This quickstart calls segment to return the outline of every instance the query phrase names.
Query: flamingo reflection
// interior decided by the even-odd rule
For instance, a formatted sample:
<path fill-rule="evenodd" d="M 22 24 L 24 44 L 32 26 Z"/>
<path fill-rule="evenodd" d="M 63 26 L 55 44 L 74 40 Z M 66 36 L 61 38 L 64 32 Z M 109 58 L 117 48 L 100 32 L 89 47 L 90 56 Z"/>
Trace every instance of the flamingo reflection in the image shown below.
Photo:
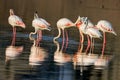
<path fill-rule="evenodd" d="M 48 57 L 47 53 L 48 54 L 46 50 L 38 46 L 38 44 L 36 47 L 36 43 L 37 39 L 36 41 L 35 39 L 31 37 L 31 38 L 33 41 L 33 45 L 32 45 L 29 57 L 29 64 L 32 65 L 41 65 L 41 61 L 42 62 Z"/>
<path fill-rule="evenodd" d="M 63 64 L 71 61 L 71 55 L 66 53 L 64 53 L 62 47 L 60 50 L 60 47 L 59 42 L 58 42 L 54 40 L 54 44 L 55 44 L 57 48 L 55 52 L 54 53 L 54 61 L 60 64 Z"/>
<path fill-rule="evenodd" d="M 12 44 L 6 48 L 5 52 L 6 60 L 4 61 L 8 62 L 8 61 L 16 59 L 23 51 L 23 48 L 25 47 L 21 46 L 15 46 L 15 41 L 16 40 L 12 39 L 12 43 L 14 43 L 14 45 Z"/>
<path fill-rule="evenodd" d="M 81 51 L 83 51 L 83 44 L 81 44 L 80 49 L 78 47 L 78 51 L 73 55 L 73 62 L 74 68 L 78 65 L 82 66 L 86 66 L 93 65 L 96 60 L 98 59 L 98 55 L 96 54 L 90 54 L 92 53 L 88 54 Z"/>
<path fill-rule="evenodd" d="M 6 52 L 5 56 L 6 54 L 6 61 L 13 59 L 15 59 L 21 54 L 23 50 L 23 46 L 8 46 L 6 49 L 5 54 Z"/>
<path fill-rule="evenodd" d="M 98 59 L 96 60 L 94 64 L 96 70 L 97 69 L 102 69 L 106 68 L 109 64 L 110 60 L 112 59 L 112 55 L 100 55 Z"/>
<path fill-rule="evenodd" d="M 60 50 L 60 46 L 59 42 L 58 42 L 54 40 L 54 44 L 55 44 L 57 48 L 55 52 L 54 53 L 54 60 L 56 63 L 56 68 L 57 66 L 59 70 L 57 70 L 57 73 L 54 73 L 57 77 L 58 75 L 57 80 L 68 80 L 66 79 L 71 80 L 73 79 L 74 70 L 73 72 L 73 67 L 71 62 L 72 60 L 72 56 L 70 54 L 63 52 L 63 48 L 62 50 L 63 45 L 62 45 Z"/>

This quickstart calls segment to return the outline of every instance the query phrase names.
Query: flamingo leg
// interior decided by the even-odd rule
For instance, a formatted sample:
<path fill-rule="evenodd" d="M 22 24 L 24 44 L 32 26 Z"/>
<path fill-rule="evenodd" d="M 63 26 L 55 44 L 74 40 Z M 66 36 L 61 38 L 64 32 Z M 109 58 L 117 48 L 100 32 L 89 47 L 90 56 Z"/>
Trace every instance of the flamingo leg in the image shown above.
<path fill-rule="evenodd" d="M 81 44 L 83 44 L 84 40 L 84 36 L 82 32 L 80 30 L 81 40 Z"/>
<path fill-rule="evenodd" d="M 62 47 L 61 50 L 63 50 L 65 38 L 64 31 L 64 29 L 62 29 L 63 37 L 62 43 Z"/>
<path fill-rule="evenodd" d="M 68 46 L 68 41 L 69 41 L 68 37 L 68 33 L 66 29 L 65 31 L 66 37 L 66 43 L 64 52 Z"/>
<path fill-rule="evenodd" d="M 92 54 L 94 50 L 94 40 L 93 38 L 92 47 Z"/>
<path fill-rule="evenodd" d="M 11 45 L 14 46 L 15 45 L 16 35 L 16 27 L 13 27 L 13 36 Z"/>
<path fill-rule="evenodd" d="M 106 35 L 104 31 L 103 35 L 104 37 L 102 50 L 102 55 L 104 55 L 104 52 L 106 44 Z"/>
<path fill-rule="evenodd" d="M 87 38 L 88 42 L 87 47 L 85 51 L 87 54 L 90 47 L 90 43 L 91 44 L 89 36 L 87 34 Z"/>
<path fill-rule="evenodd" d="M 37 39 L 36 46 L 39 46 L 39 43 L 42 39 L 42 31 L 40 30 L 38 30 L 38 34 Z"/>
<path fill-rule="evenodd" d="M 84 36 L 82 32 L 80 30 L 80 41 L 79 45 L 78 50 L 80 50 L 80 42 L 82 46 L 83 43 L 84 41 Z"/>
<path fill-rule="evenodd" d="M 91 54 L 92 50 L 91 52 L 93 44 L 92 41 L 93 43 L 92 38 L 91 36 L 91 42 L 90 49 L 89 53 Z"/>

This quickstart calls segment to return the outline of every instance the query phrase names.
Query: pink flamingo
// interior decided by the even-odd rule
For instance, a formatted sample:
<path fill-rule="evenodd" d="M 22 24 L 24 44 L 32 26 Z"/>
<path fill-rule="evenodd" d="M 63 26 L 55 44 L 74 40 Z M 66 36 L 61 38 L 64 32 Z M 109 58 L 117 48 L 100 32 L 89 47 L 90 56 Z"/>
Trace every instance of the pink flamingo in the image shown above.
<path fill-rule="evenodd" d="M 62 42 L 64 43 L 62 43 L 64 46 L 65 36 L 64 34 L 66 33 L 66 47 L 68 43 L 68 33 L 66 31 L 64 33 L 64 30 L 66 29 L 64 28 L 69 28 L 73 26 L 75 26 L 75 24 L 70 20 L 66 18 L 62 18 L 57 21 L 57 26 L 59 34 L 55 37 L 54 36 L 54 41 L 58 38 L 59 38 L 61 34 L 61 30 L 62 30 L 63 36 L 63 41 Z M 62 48 L 63 48 L 63 47 L 62 46 Z"/>
<path fill-rule="evenodd" d="M 91 43 L 91 46 L 93 46 L 92 42 L 93 44 L 92 39 L 93 38 L 100 38 L 101 36 L 101 34 L 91 21 L 87 19 L 89 18 L 85 17 L 81 17 L 81 19 L 79 15 L 79 18 L 77 22 L 76 21 L 76 25 L 78 28 L 81 36 L 79 37 L 81 37 L 80 40 L 81 44 L 83 44 L 84 40 L 84 35 L 82 34 L 86 34 L 87 36 L 88 41 L 88 45 L 86 49 L 86 54 L 89 48 Z M 91 38 L 91 42 L 89 38 L 89 36 Z M 78 26 L 78 24 L 79 24 L 79 25 Z"/>
<path fill-rule="evenodd" d="M 109 22 L 105 20 L 102 20 L 98 21 L 98 22 L 96 26 L 97 28 L 103 32 L 104 39 L 103 42 L 102 54 L 104 54 L 104 51 L 106 43 L 106 33 L 105 35 L 106 32 L 113 33 L 115 35 L 117 35 L 113 28 L 112 29 L 112 24 Z"/>
<path fill-rule="evenodd" d="M 32 26 L 35 28 L 35 32 L 31 32 L 29 35 L 29 39 L 30 38 L 32 34 L 36 34 L 37 33 L 38 34 L 37 39 L 37 45 L 40 40 L 41 42 L 42 37 L 42 31 L 40 30 L 49 30 L 50 32 L 51 28 L 50 26 L 49 28 L 50 25 L 45 19 L 41 18 L 39 18 L 37 12 L 34 13 L 34 18 L 32 22 Z"/>
<path fill-rule="evenodd" d="M 10 15 L 8 19 L 9 24 L 13 27 L 13 35 L 12 44 L 10 45 L 15 45 L 15 44 L 14 41 L 15 43 L 16 33 L 16 26 L 21 26 L 19 27 L 25 28 L 25 25 L 21 18 L 14 14 L 14 13 L 13 9 L 8 10 L 10 11 Z"/>
<path fill-rule="evenodd" d="M 82 17 L 78 16 L 78 18 L 75 24 L 77 25 L 75 26 L 79 29 L 80 35 L 80 42 L 82 45 L 84 41 L 84 35 L 82 34 L 86 34 L 86 27 L 89 28 L 89 27 L 93 27 L 94 26 L 90 20 L 89 21 L 87 17 Z M 88 47 L 87 45 L 86 52 L 87 52 L 89 48 L 91 43 L 90 42 L 89 36 L 87 34 L 88 43 Z M 79 45 L 78 51 L 80 48 L 80 43 Z"/>
<path fill-rule="evenodd" d="M 90 36 L 91 40 L 91 44 L 92 52 L 93 54 L 94 43 L 94 39 L 92 38 L 101 38 L 102 36 L 98 29 L 94 28 L 87 28 L 86 30 L 86 34 Z M 91 48 L 90 51 L 91 53 Z"/>

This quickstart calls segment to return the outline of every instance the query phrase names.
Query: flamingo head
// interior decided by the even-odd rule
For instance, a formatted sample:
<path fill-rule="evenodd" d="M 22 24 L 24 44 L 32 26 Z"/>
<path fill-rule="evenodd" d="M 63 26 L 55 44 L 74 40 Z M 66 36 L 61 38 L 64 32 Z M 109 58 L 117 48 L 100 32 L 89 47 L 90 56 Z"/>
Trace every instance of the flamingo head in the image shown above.
<path fill-rule="evenodd" d="M 18 25 L 25 29 L 26 27 L 24 23 L 25 22 L 22 22 Z"/>
<path fill-rule="evenodd" d="M 80 16 L 78 16 L 78 18 L 75 23 L 76 27 L 79 28 L 82 24 L 83 23 Z"/>
<path fill-rule="evenodd" d="M 14 15 L 14 10 L 12 9 L 9 10 L 10 14 L 10 15 Z"/>
<path fill-rule="evenodd" d="M 25 28 L 26 28 L 25 24 L 23 22 L 22 27 Z"/>
<path fill-rule="evenodd" d="M 16 20 L 16 25 L 21 27 L 24 28 L 26 27 L 23 21 L 19 20 L 17 22 Z"/>
<path fill-rule="evenodd" d="M 53 29 L 51 27 L 47 27 L 47 30 L 50 31 Z"/>

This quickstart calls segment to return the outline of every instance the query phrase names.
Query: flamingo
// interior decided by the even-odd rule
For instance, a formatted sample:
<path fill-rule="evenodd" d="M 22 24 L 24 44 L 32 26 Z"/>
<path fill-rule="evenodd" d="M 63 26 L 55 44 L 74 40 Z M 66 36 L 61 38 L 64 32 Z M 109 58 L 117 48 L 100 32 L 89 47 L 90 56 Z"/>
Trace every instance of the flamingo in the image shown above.
<path fill-rule="evenodd" d="M 88 50 L 90 45 L 92 42 L 92 38 L 100 38 L 101 37 L 101 33 L 99 32 L 97 28 L 96 29 L 94 25 L 90 20 L 89 21 L 87 17 L 80 17 L 79 15 L 77 22 L 75 23 L 77 27 L 79 30 L 81 36 L 80 41 L 82 45 L 84 41 L 84 35 L 82 34 L 86 34 L 87 36 L 88 41 L 88 45 L 86 49 L 86 54 Z M 91 43 L 89 37 L 89 35 L 91 39 Z"/>
<path fill-rule="evenodd" d="M 89 35 L 91 39 L 91 46 L 92 48 L 94 47 L 94 39 L 93 38 L 101 38 L 102 36 L 98 29 L 95 28 L 88 28 L 88 29 L 86 29 L 86 34 Z M 93 49 L 92 49 L 92 52 L 93 52 Z M 90 50 L 91 50 L 91 49 Z M 91 52 L 91 51 L 90 51 Z"/>
<path fill-rule="evenodd" d="M 111 33 L 115 35 L 117 35 L 113 28 L 112 29 L 112 25 L 109 21 L 105 20 L 102 20 L 98 21 L 98 22 L 96 26 L 97 28 L 103 32 L 103 37 L 104 37 L 103 41 L 102 54 L 104 54 L 104 51 L 106 43 L 106 33 L 105 35 L 106 32 Z"/>
<path fill-rule="evenodd" d="M 16 33 L 16 26 L 18 26 L 24 28 L 25 28 L 25 25 L 21 18 L 14 14 L 14 13 L 13 9 L 11 9 L 9 10 L 10 14 L 10 17 L 9 15 L 8 20 L 9 24 L 13 27 L 13 37 L 12 44 L 10 45 L 15 45 L 15 44 L 14 41 L 15 43 Z"/>
<path fill-rule="evenodd" d="M 37 33 L 38 34 L 37 38 L 38 42 L 37 43 L 42 39 L 42 31 L 40 30 L 49 30 L 50 32 L 51 28 L 50 26 L 49 28 L 50 25 L 45 19 L 41 18 L 38 17 L 37 10 L 34 14 L 34 18 L 32 22 L 32 26 L 35 28 L 35 32 L 31 32 L 29 35 L 29 39 L 32 34 L 36 34 Z"/>
<path fill-rule="evenodd" d="M 59 38 L 61 34 L 61 29 L 63 34 L 62 36 L 63 36 L 63 40 L 62 40 L 62 43 L 64 47 L 65 35 L 64 35 L 66 33 L 66 48 L 68 43 L 68 34 L 67 31 L 65 31 L 65 28 L 69 28 L 76 25 L 72 21 L 67 18 L 62 18 L 57 21 L 57 29 L 58 29 L 58 31 L 59 32 L 58 35 L 56 37 L 54 37 L 54 41 Z M 65 31 L 65 32 L 64 31 Z"/>

